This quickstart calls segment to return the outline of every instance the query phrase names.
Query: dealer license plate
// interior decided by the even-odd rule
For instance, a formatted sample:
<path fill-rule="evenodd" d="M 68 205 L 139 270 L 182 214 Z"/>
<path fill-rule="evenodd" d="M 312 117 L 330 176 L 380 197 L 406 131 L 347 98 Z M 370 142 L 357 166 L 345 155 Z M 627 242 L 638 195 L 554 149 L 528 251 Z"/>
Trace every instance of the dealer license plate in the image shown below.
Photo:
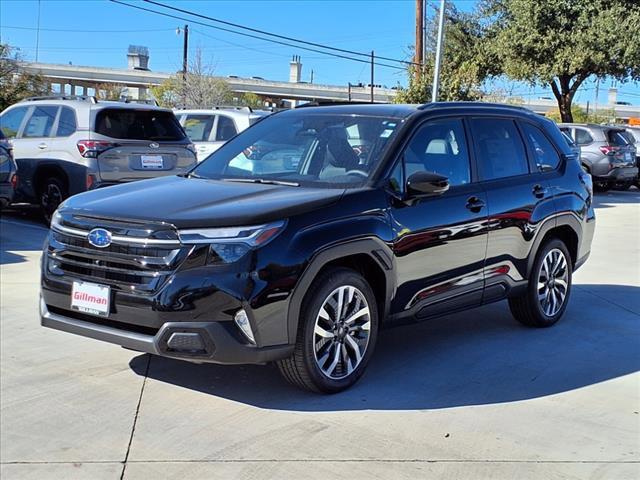
<path fill-rule="evenodd" d="M 141 164 L 142 168 L 149 169 L 160 169 L 164 168 L 163 159 L 162 155 L 141 155 Z"/>
<path fill-rule="evenodd" d="M 74 281 L 73 284 L 71 298 L 71 308 L 81 312 L 105 317 L 109 315 L 110 297 L 110 287 L 102 285 L 85 282 Z"/>

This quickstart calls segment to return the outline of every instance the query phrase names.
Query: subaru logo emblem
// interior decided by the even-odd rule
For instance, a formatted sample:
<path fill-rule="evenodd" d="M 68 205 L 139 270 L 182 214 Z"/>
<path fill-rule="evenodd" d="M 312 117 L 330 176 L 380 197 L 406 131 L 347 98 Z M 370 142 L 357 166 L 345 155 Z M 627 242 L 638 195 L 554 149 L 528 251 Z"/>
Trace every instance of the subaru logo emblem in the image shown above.
<path fill-rule="evenodd" d="M 148 147 L 156 149 L 159 148 L 160 145 L 158 143 L 154 142 L 148 145 L 150 146 Z"/>
<path fill-rule="evenodd" d="M 91 230 L 87 236 L 88 242 L 92 245 L 99 248 L 103 248 L 107 247 L 111 244 L 112 238 L 112 234 L 108 230 L 101 228 L 96 228 Z"/>

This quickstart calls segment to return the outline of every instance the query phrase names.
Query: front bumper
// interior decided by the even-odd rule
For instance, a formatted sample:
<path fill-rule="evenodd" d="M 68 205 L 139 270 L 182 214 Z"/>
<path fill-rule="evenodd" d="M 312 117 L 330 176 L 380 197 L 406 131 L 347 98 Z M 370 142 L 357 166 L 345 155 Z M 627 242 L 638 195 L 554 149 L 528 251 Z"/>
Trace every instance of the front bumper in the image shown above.
<path fill-rule="evenodd" d="M 221 322 L 167 322 L 154 334 L 145 333 L 127 330 L 117 326 L 112 322 L 104 322 L 98 317 L 93 321 L 87 316 L 75 318 L 50 311 L 42 298 L 40 304 L 40 313 L 42 326 L 51 328 L 111 343 L 136 351 L 195 362 L 206 362 L 224 364 L 260 364 L 286 358 L 292 354 L 294 346 L 286 345 L 259 347 L 245 343 Z"/>

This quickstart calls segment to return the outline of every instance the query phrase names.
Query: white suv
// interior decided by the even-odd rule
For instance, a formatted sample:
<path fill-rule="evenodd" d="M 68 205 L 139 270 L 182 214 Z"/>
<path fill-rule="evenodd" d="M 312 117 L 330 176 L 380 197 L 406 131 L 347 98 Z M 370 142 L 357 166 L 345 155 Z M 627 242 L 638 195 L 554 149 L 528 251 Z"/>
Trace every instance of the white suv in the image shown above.
<path fill-rule="evenodd" d="M 13 146 L 14 157 L 18 165 L 18 183 L 15 200 L 40 204 L 47 220 L 66 197 L 86 190 L 118 183 L 184 172 L 196 164 L 195 149 L 171 110 L 144 104 L 99 101 L 92 97 L 62 96 L 58 97 L 36 97 L 24 100 L 4 110 L 0 116 L 0 127 Z"/>
<path fill-rule="evenodd" d="M 270 114 L 271 112 L 260 110 L 255 111 L 248 107 L 216 107 L 212 109 L 185 109 L 175 110 L 175 114 L 184 128 L 187 134 L 194 143 L 196 147 L 198 162 L 203 160 L 236 134 L 246 129 L 252 124 Z"/>

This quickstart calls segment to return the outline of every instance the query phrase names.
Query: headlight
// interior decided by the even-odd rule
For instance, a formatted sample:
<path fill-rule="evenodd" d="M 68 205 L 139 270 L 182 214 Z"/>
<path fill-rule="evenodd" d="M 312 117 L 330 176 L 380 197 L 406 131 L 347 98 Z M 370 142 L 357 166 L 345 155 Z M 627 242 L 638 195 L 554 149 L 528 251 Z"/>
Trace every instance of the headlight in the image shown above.
<path fill-rule="evenodd" d="M 62 220 L 62 216 L 59 212 L 59 207 L 54 213 L 52 216 L 50 224 L 50 228 L 53 228 L 57 226 L 60 226 Z"/>
<path fill-rule="evenodd" d="M 208 263 L 214 264 L 229 263 L 237 261 L 251 249 L 265 245 L 282 231 L 285 225 L 285 220 L 267 224 L 252 226 L 180 230 L 179 234 L 180 240 L 183 244 L 210 244 Z"/>

